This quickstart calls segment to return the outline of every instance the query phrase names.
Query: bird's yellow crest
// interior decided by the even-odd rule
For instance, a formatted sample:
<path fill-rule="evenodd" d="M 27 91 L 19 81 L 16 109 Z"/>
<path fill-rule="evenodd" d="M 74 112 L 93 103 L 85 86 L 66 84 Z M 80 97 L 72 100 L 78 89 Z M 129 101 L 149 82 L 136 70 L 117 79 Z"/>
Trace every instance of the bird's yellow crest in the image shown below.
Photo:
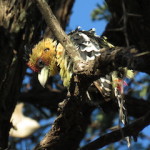
<path fill-rule="evenodd" d="M 68 58 L 69 57 L 65 56 L 65 52 L 63 46 L 59 43 L 57 46 L 57 42 L 49 38 L 46 38 L 39 42 L 32 50 L 32 54 L 30 54 L 30 58 L 28 64 L 29 67 L 34 71 L 39 73 L 39 80 L 41 80 L 40 83 L 44 86 L 48 77 L 50 76 L 54 76 L 55 75 L 60 71 L 60 75 L 62 80 L 63 80 L 64 86 L 68 87 L 70 85 L 70 81 L 72 74 L 70 70 L 70 68 L 68 68 Z"/>

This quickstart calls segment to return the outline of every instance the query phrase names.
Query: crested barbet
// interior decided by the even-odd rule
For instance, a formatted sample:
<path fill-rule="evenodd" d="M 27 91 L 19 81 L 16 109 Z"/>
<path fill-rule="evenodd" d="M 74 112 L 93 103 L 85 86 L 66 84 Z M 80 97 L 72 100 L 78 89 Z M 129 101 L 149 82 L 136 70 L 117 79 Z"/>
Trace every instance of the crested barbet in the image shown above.
<path fill-rule="evenodd" d="M 72 60 L 67 54 L 64 49 L 62 45 L 55 40 L 50 38 L 46 38 L 42 40 L 32 49 L 32 53 L 29 56 L 29 60 L 27 64 L 33 71 L 38 72 L 38 79 L 41 85 L 44 87 L 48 78 L 55 75 L 59 73 L 65 87 L 69 87 L 70 86 L 70 82 L 73 72 L 73 64 Z M 68 35 L 72 41 L 83 60 L 88 61 L 93 60 L 97 57 L 101 55 L 101 49 L 104 48 L 113 48 L 114 46 L 108 42 L 107 43 L 106 37 L 101 37 L 95 34 L 95 29 L 92 29 L 88 31 L 80 30 L 78 27 L 77 29 L 68 34 Z M 133 75 L 132 71 L 125 68 L 119 68 L 118 71 L 114 71 L 104 77 L 102 77 L 98 80 L 97 80 L 99 87 L 99 89 L 104 97 L 106 101 L 109 101 L 113 94 L 116 98 L 117 92 L 119 93 L 123 93 L 123 87 L 126 83 L 123 80 L 124 77 L 129 77 L 130 79 Z"/>
<path fill-rule="evenodd" d="M 44 87 L 48 78 L 55 75 L 59 73 L 65 87 L 69 87 L 72 76 L 74 72 L 72 59 L 68 56 L 64 49 L 62 45 L 55 40 L 50 38 L 46 38 L 42 40 L 32 49 L 32 52 L 29 56 L 29 60 L 28 65 L 33 71 L 38 72 L 38 79 L 42 86 Z M 126 82 L 122 79 L 127 77 L 132 79 L 133 75 L 133 74 L 132 70 L 128 70 L 127 68 L 120 68 L 116 71 L 114 71 L 103 77 L 93 83 L 101 93 L 106 101 L 116 98 L 118 102 L 119 108 L 119 113 L 121 122 L 125 125 L 127 124 L 127 120 L 126 109 L 124 105 L 125 102 L 123 94 L 124 96 L 123 88 L 126 83 Z M 101 37 L 95 34 L 95 29 L 92 29 L 88 31 L 80 30 L 78 27 L 77 29 L 68 34 L 68 35 L 72 41 L 83 60 L 87 62 L 91 60 L 93 60 L 97 57 L 101 55 L 101 52 L 102 48 L 113 48 L 114 46 L 108 42 L 107 43 L 106 37 Z M 130 142 L 127 143 L 130 144 Z"/>

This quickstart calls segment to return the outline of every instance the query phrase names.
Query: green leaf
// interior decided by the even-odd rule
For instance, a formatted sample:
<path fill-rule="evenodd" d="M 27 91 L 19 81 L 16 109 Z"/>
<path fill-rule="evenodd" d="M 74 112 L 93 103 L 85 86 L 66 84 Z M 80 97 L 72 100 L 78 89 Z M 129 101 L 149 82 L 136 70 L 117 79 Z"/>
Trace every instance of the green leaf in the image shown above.
<path fill-rule="evenodd" d="M 148 88 L 148 86 L 144 86 L 142 90 L 139 92 L 141 93 L 139 93 L 141 97 L 142 97 L 146 96 Z"/>

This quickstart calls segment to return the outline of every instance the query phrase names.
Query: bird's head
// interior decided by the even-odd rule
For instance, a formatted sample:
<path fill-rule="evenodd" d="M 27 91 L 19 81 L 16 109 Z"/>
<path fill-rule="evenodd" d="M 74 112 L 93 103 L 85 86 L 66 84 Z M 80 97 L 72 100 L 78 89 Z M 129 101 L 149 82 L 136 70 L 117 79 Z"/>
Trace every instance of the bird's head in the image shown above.
<path fill-rule="evenodd" d="M 56 47 L 57 43 L 51 39 L 50 38 L 46 38 L 41 41 L 36 45 L 35 46 L 32 50 L 32 54 L 30 54 L 29 62 L 27 63 L 28 65 L 33 71 L 38 72 L 38 77 L 40 84 L 44 87 L 49 76 L 53 76 L 53 75 L 57 74 L 57 70 L 56 57 Z"/>

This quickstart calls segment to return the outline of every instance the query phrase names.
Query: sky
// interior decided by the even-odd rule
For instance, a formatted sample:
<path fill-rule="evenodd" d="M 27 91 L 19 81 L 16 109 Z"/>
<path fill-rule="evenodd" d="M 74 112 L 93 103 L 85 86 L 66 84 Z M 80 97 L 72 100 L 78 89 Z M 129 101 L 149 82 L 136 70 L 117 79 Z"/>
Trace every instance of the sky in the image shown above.
<path fill-rule="evenodd" d="M 82 28 L 80 29 L 86 30 L 90 30 L 88 29 L 94 28 L 96 29 L 96 33 L 99 35 L 101 35 L 104 30 L 107 23 L 105 22 L 107 21 L 92 21 L 90 15 L 91 17 L 91 13 L 98 3 L 99 4 L 103 4 L 103 0 L 75 0 L 75 3 L 73 8 L 72 13 L 70 20 L 69 29 L 74 30 L 77 26 L 81 26 Z"/>

